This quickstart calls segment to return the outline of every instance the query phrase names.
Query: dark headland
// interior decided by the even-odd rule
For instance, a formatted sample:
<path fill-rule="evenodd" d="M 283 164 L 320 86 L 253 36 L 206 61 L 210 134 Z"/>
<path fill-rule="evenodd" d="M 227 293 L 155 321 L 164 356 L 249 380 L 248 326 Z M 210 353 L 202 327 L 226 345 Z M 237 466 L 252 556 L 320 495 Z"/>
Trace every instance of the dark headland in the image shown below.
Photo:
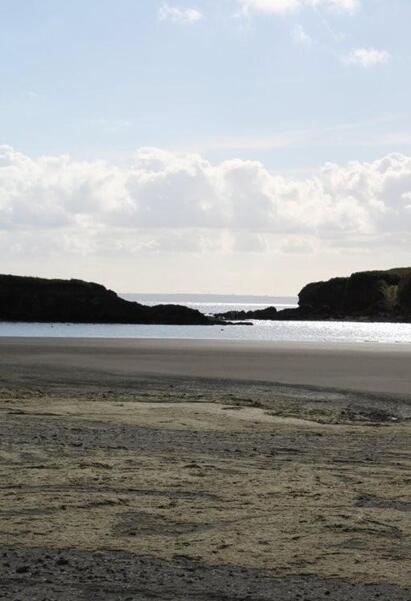
<path fill-rule="evenodd" d="M 229 320 L 246 319 L 273 320 L 340 320 L 363 321 L 400 322 L 411 322 L 411 268 L 397 268 L 383 271 L 369 271 L 355 273 L 348 277 L 339 277 L 306 285 L 299 294 L 299 303 L 297 308 L 285 309 L 279 311 L 274 307 L 253 311 L 233 311 L 217 314 L 216 317 Z"/>
<path fill-rule="evenodd" d="M 40 322 L 104 323 L 144 324 L 197 325 L 211 325 L 221 323 L 219 319 L 205 316 L 199 311 L 178 305 L 166 305 L 148 306 L 122 299 L 114 292 L 99 284 L 78 280 L 48 279 L 7 275 L 0 275 L 0 320 L 5 321 Z"/>
<path fill-rule="evenodd" d="M 230 324 L 228 320 L 236 321 L 248 319 L 271 320 L 339 320 L 395 322 L 411 322 L 411 268 L 397 268 L 384 271 L 371 271 L 354 273 L 349 277 L 337 277 L 324 282 L 309 283 L 300 291 L 298 307 L 280 310 L 270 307 L 254 311 L 233 311 L 217 314 L 213 317 L 207 316 L 196 310 L 181 305 L 167 304 L 148 306 L 120 298 L 116 293 L 99 284 L 75 279 L 70 280 L 0 275 L 0 321 L 147 324 L 198 325 Z"/>

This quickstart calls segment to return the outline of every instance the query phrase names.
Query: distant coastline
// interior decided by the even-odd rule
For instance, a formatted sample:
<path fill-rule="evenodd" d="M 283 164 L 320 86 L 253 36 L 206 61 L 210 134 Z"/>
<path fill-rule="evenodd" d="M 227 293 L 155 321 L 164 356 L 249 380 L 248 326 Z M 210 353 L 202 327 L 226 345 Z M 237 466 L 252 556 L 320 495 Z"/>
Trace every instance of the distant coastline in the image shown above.
<path fill-rule="evenodd" d="M 293 296 L 291 295 L 286 296 L 268 295 L 227 294 L 207 293 L 202 294 L 194 293 L 176 293 L 172 294 L 168 293 L 125 293 L 119 292 L 118 295 L 122 298 L 129 301 L 149 303 L 152 301 L 164 303 L 208 303 L 241 304 L 256 304 L 270 306 L 278 304 L 291 305 L 297 306 L 298 302 L 298 295 Z"/>
<path fill-rule="evenodd" d="M 411 323 L 411 268 L 396 268 L 391 270 L 362 272 L 355 273 L 348 277 L 337 277 L 324 282 L 308 283 L 299 294 L 297 307 L 293 297 L 276 297 L 233 295 L 194 295 L 164 294 L 161 303 L 153 304 L 153 295 L 143 294 L 123 294 L 123 297 L 99 284 L 77 280 L 49 279 L 8 275 L 0 275 L 0 321 L 19 322 L 36 322 L 118 324 L 201 325 L 234 325 L 252 320 L 283 321 L 335 321 Z M 246 307 L 242 310 L 235 309 L 219 312 L 219 305 L 227 305 L 227 299 L 244 299 Z M 206 300 L 214 300 L 214 309 Z M 191 306 L 175 303 L 190 302 Z M 147 305 L 135 300 L 146 300 Z M 277 300 L 281 306 L 274 306 Z"/>

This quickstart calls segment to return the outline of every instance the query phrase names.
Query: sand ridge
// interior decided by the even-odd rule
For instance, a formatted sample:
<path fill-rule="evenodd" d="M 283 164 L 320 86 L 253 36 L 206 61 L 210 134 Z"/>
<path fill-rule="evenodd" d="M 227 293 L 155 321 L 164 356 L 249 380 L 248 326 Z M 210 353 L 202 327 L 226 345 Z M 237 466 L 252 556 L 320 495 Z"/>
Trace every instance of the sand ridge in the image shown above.
<path fill-rule="evenodd" d="M 178 554 L 202 565 L 239 566 L 247 570 L 263 570 L 273 577 L 293 575 L 348 579 L 352 583 L 408 586 L 410 541 L 408 492 L 409 484 L 408 421 L 372 422 L 363 419 L 355 423 L 335 423 L 334 413 L 330 409 L 330 424 L 322 411 L 321 421 L 275 417 L 275 402 L 270 409 L 250 407 L 230 396 L 228 403 L 223 390 L 220 402 L 207 402 L 207 392 L 202 390 L 204 401 L 176 403 L 138 401 L 138 393 L 117 401 L 114 393 L 87 400 L 70 396 L 22 393 L 3 390 L 1 402 L 1 517 L 0 545 L 35 548 L 114 552 L 120 550 L 171 562 Z"/>

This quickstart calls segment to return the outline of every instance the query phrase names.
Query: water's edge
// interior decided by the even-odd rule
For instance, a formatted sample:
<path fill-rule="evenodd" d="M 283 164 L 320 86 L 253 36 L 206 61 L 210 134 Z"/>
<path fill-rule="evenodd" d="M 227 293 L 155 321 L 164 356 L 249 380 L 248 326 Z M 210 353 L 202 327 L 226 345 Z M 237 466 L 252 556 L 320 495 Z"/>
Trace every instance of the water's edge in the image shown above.
<path fill-rule="evenodd" d="M 395 323 L 322 322 L 308 322 L 263 321 L 253 320 L 253 326 L 194 326 L 99 324 L 35 323 L 20 323 L 0 322 L 0 337 L 84 338 L 133 339 L 167 339 L 261 341 L 274 342 L 360 344 L 369 343 L 394 344 L 411 344 L 411 324 Z M 267 307 L 272 302 L 278 309 L 293 306 L 290 298 L 268 298 L 263 302 L 254 302 L 257 297 L 218 297 L 214 296 L 195 297 L 195 301 L 185 297 L 184 304 L 208 314 L 233 310 L 253 310 Z M 169 295 L 147 296 L 127 295 L 138 301 L 148 304 L 160 304 L 171 300 Z M 181 304 L 183 298 L 173 295 L 173 299 Z M 242 301 L 233 304 L 233 300 Z M 224 298 L 226 302 L 220 302 Z"/>

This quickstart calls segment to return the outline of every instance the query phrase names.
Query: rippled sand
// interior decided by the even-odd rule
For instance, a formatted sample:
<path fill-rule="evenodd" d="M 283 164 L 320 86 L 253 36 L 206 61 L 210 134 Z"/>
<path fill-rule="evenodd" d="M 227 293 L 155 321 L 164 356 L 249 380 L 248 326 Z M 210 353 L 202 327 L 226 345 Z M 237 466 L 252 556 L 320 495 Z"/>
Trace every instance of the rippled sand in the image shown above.
<path fill-rule="evenodd" d="M 42 382 L 39 377 L 43 363 L 35 353 L 21 355 L 20 362 L 10 353 L 8 367 L 1 363 L 0 421 L 0 599 L 36 601 L 186 599 L 250 600 L 338 599 L 406 601 L 410 596 L 410 462 L 409 445 L 411 406 L 407 398 L 254 382 L 169 376 L 155 377 L 132 374 L 122 380 L 115 369 L 97 378 L 98 359 L 94 355 L 92 368 L 67 371 L 71 358 L 62 351 L 53 358 L 57 370 Z"/>

